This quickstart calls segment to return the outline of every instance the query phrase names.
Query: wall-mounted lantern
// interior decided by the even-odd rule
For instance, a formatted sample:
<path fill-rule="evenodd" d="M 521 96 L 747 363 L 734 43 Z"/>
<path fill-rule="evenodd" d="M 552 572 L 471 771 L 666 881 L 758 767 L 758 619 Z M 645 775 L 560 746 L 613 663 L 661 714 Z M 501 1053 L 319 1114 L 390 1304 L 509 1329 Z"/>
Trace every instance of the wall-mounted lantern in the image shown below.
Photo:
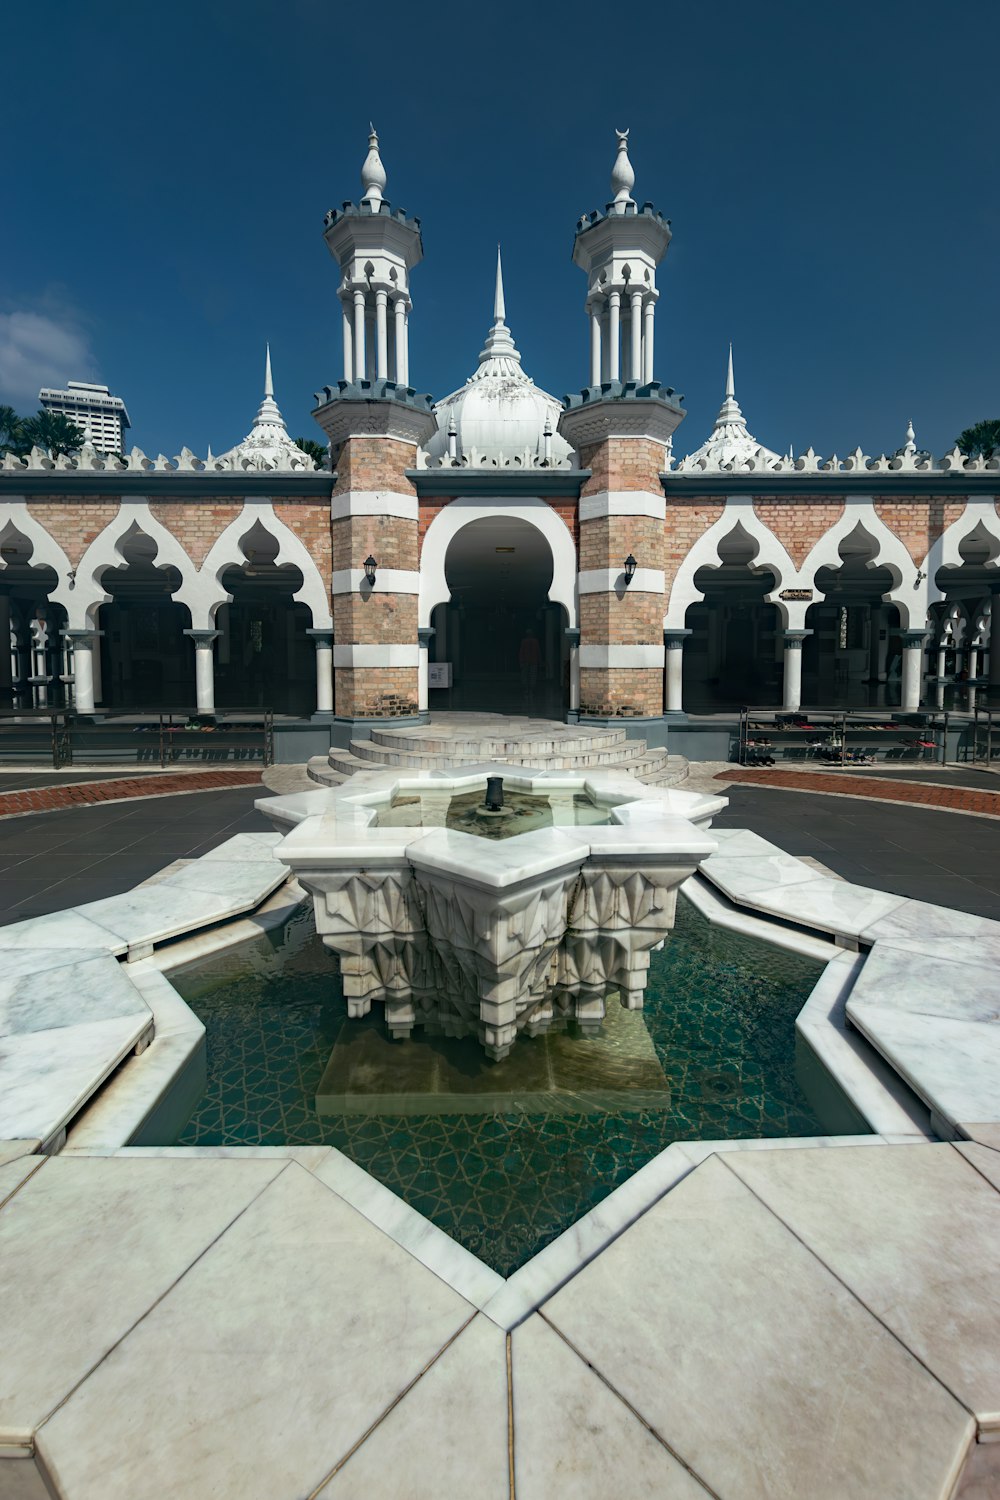
<path fill-rule="evenodd" d="M 634 556 L 630 553 L 625 560 L 624 565 L 624 575 L 626 588 L 632 582 L 637 568 L 637 562 Z"/>
<path fill-rule="evenodd" d="M 370 588 L 374 588 L 376 579 L 377 563 L 373 556 L 370 553 L 363 563 L 366 581 Z"/>

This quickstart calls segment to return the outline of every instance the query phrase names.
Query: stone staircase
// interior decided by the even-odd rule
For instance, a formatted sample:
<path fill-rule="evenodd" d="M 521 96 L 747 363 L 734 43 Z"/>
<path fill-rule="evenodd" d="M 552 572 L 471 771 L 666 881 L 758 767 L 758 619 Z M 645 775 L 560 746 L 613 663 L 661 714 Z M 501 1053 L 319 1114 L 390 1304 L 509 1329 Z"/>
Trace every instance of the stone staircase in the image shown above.
<path fill-rule="evenodd" d="M 332 748 L 327 756 L 313 757 L 308 764 L 309 776 L 325 785 L 339 785 L 357 772 L 394 767 L 429 770 L 494 762 L 544 769 L 622 768 L 647 785 L 670 786 L 679 784 L 687 774 L 687 761 L 681 756 L 669 756 L 664 748 L 648 748 L 643 740 L 629 739 L 624 728 L 598 728 L 537 719 L 496 714 L 455 714 L 438 715 L 428 724 L 373 730 L 371 738 L 353 739 L 348 750 Z"/>

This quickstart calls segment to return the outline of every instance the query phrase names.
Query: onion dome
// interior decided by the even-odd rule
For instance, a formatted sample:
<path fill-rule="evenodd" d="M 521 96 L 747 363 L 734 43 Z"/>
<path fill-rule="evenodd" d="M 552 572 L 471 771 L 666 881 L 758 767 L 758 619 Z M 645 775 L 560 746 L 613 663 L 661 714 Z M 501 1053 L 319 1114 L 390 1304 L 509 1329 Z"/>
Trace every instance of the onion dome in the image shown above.
<path fill-rule="evenodd" d="M 426 453 L 431 462 L 457 462 L 470 467 L 535 466 L 545 462 L 554 467 L 566 467 L 573 450 L 556 431 L 563 403 L 538 388 L 522 369 L 520 355 L 506 322 L 500 253 L 498 247 L 494 319 L 479 357 L 478 367 L 463 387 L 435 405 L 438 429 L 427 444 Z"/>
<path fill-rule="evenodd" d="M 779 456 L 759 443 L 749 432 L 741 408 L 735 397 L 732 350 L 730 345 L 725 397 L 710 436 L 703 445 L 684 459 L 685 469 L 704 459 L 708 468 L 721 468 L 730 463 L 743 463 L 752 458 L 778 461 Z"/>
<path fill-rule="evenodd" d="M 313 460 L 289 438 L 282 414 L 274 400 L 269 345 L 266 354 L 264 397 L 250 432 L 244 440 L 220 457 L 225 460 L 231 460 L 236 466 L 263 470 L 282 469 L 299 469 L 314 470 L 316 466 Z"/>

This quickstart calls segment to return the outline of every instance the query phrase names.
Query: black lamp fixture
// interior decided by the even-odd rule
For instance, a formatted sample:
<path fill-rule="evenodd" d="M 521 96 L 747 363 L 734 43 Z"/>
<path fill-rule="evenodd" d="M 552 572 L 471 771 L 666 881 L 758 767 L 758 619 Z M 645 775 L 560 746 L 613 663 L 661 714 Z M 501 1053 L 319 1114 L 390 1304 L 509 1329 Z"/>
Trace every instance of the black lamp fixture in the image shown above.
<path fill-rule="evenodd" d="M 630 584 L 635 574 L 637 566 L 637 561 L 634 556 L 630 553 L 625 560 L 624 565 L 624 575 L 626 588 Z"/>
<path fill-rule="evenodd" d="M 376 578 L 377 562 L 373 556 L 370 554 L 365 560 L 363 565 L 367 584 L 373 588 L 375 584 Z"/>

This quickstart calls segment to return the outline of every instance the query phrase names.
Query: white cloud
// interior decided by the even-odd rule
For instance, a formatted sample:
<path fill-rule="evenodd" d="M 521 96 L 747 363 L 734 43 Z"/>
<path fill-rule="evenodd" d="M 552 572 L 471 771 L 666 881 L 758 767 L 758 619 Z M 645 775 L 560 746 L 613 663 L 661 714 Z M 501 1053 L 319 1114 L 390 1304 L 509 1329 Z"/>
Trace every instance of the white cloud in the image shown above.
<path fill-rule="evenodd" d="M 97 363 L 87 336 L 71 313 L 56 309 L 54 313 L 22 310 L 6 313 L 0 311 L 0 402 L 7 402 L 28 415 L 38 409 L 38 391 L 44 386 L 63 386 L 67 379 L 92 379 L 97 369 Z"/>

